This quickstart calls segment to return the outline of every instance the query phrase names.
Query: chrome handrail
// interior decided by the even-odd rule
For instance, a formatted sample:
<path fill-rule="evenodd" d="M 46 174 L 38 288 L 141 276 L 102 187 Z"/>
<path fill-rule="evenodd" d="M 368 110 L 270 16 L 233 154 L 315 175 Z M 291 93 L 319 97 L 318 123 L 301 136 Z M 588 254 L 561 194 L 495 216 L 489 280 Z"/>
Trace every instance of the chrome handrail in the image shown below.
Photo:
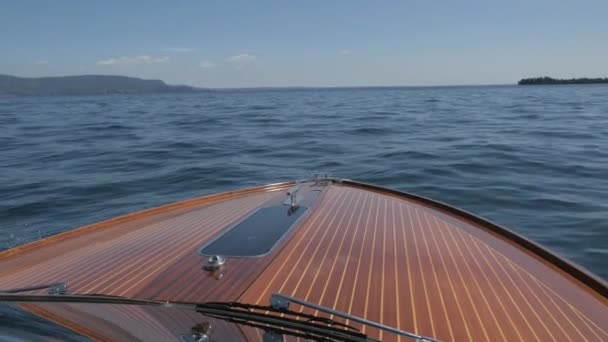
<path fill-rule="evenodd" d="M 411 338 L 419 341 L 428 342 L 440 342 L 437 340 L 432 338 L 419 335 L 405 331 L 372 321 L 356 316 L 329 308 L 312 303 L 296 298 L 277 293 L 273 293 L 271 296 L 271 305 L 274 309 L 281 310 L 287 310 L 290 303 L 294 303 L 302 306 L 311 308 L 329 314 L 340 317 L 372 327 L 399 335 Z"/>

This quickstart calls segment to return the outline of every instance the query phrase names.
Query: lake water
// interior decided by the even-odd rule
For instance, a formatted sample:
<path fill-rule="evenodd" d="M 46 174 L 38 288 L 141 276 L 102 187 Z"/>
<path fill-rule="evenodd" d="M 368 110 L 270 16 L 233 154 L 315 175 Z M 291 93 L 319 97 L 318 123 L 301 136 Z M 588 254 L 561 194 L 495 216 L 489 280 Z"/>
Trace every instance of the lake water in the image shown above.
<path fill-rule="evenodd" d="M 505 226 L 561 254 L 606 279 L 608 271 L 608 86 L 604 85 L 583 86 L 388 88 L 222 91 L 196 94 L 0 98 L 0 249 L 4 249 L 115 216 L 205 194 L 259 184 L 309 177 L 312 172 L 328 172 L 337 177 L 349 178 L 424 195 L 460 207 Z"/>

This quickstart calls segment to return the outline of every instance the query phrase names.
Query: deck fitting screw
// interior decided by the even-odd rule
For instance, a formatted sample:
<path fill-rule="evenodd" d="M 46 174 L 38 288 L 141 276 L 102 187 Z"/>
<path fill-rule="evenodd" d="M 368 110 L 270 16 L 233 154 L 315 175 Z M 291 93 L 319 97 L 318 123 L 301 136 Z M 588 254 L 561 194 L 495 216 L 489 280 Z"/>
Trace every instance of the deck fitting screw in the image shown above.
<path fill-rule="evenodd" d="M 227 260 L 223 257 L 219 255 L 213 255 L 212 257 L 211 255 L 207 261 L 206 269 L 210 270 L 214 270 L 219 268 L 225 264 Z"/>

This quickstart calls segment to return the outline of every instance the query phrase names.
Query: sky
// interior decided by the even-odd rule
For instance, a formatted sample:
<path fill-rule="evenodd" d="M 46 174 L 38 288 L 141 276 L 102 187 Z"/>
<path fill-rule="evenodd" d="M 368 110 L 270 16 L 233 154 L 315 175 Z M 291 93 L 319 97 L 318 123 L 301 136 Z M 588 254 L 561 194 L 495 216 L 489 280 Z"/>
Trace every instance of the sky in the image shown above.
<path fill-rule="evenodd" d="M 484 0 L 318 1 L 233 1 L 229 0 L 207 1 L 57 1 L 1 0 L 0 5 L 0 73 L 28 77 L 92 74 L 126 75 L 150 79 L 161 79 L 171 84 L 184 84 L 205 87 L 359 86 L 511 84 L 522 78 L 543 75 L 557 77 L 608 77 L 608 0 Z"/>

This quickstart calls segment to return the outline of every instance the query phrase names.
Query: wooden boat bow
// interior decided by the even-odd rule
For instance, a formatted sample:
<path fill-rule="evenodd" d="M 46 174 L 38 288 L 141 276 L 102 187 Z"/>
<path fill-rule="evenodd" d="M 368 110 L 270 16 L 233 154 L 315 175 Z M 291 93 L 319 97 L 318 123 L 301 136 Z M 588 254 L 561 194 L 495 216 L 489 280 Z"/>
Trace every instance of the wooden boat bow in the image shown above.
<path fill-rule="evenodd" d="M 81 294 L 94 293 L 146 299 L 190 302 L 229 301 L 267 305 L 272 293 L 280 293 L 399 329 L 443 340 L 539 340 L 546 341 L 585 340 L 608 341 L 608 287 L 606 282 L 540 246 L 502 227 L 463 211 L 423 197 L 347 180 L 318 179 L 300 183 L 287 182 L 206 196 L 116 218 L 81 228 L 0 253 L 0 288 L 13 288 L 67 281 L 68 291 Z M 23 304 L 28 310 L 97 339 L 155 339 L 159 336 L 180 336 L 201 322 L 201 316 L 188 313 L 151 314 L 132 308 L 85 315 L 74 306 L 67 305 L 60 310 L 41 304 Z M 259 340 L 263 338 L 262 330 L 251 328 L 229 329 L 229 323 L 214 321 L 220 332 L 231 339 Z M 344 319 L 374 339 L 399 340 L 398 336 Z M 251 243 L 259 247 L 246 255 L 219 252 L 232 246 L 218 243 L 224 241 L 242 241 L 235 248 Z M 225 259 L 221 267 L 208 269 L 209 258 L 217 255 Z M 92 321 L 101 326 L 117 328 L 115 333 L 90 327 Z M 205 255 L 205 246 L 217 247 L 212 255 Z M 306 208 L 294 218 L 292 207 Z M 314 309 L 302 308 L 304 312 L 315 313 Z"/>

